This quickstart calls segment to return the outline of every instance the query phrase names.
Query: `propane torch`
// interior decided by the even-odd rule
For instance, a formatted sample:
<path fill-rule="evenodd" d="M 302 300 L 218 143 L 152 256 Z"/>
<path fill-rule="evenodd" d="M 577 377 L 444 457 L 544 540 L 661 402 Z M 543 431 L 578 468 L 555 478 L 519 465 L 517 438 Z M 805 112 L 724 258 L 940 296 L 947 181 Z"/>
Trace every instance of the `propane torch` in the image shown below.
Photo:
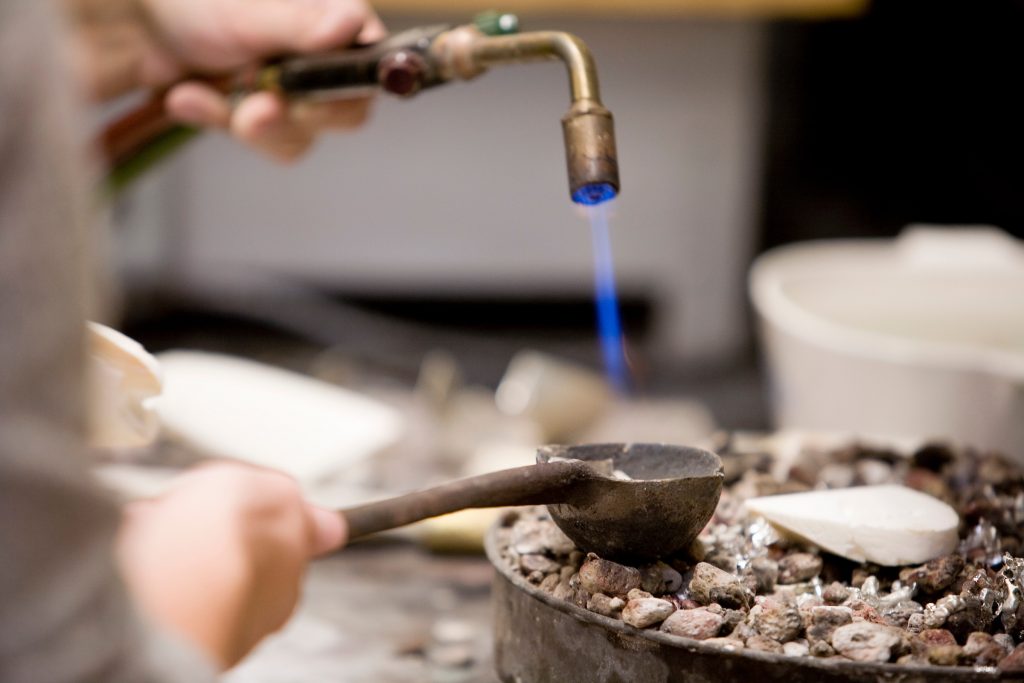
<path fill-rule="evenodd" d="M 551 31 L 519 32 L 516 15 L 490 12 L 477 16 L 471 24 L 425 26 L 403 31 L 375 44 L 313 55 L 287 57 L 226 77 L 206 80 L 224 93 L 270 90 L 291 98 L 322 98 L 343 97 L 378 89 L 404 98 L 457 79 L 470 80 L 497 64 L 559 59 L 567 66 L 572 105 L 562 119 L 570 195 L 574 202 L 587 205 L 599 204 L 616 196 L 620 188 L 612 113 L 601 103 L 595 62 L 585 42 L 570 33 Z M 193 137 L 197 130 L 174 123 L 163 108 L 163 95 L 157 94 L 146 104 L 108 126 L 100 143 L 109 165 L 108 186 L 114 193 Z"/>

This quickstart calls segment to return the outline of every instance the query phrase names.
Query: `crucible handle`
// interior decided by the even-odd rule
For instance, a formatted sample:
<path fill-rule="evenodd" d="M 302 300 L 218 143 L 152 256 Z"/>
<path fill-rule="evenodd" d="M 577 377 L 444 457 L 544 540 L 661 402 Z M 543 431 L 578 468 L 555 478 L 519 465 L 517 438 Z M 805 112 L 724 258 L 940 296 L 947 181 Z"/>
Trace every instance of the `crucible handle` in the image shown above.
<path fill-rule="evenodd" d="M 566 501 L 582 483 L 595 479 L 598 475 L 585 463 L 577 461 L 538 464 L 505 470 L 459 480 L 401 496 L 338 511 L 347 522 L 350 540 L 463 509 L 546 504 Z"/>

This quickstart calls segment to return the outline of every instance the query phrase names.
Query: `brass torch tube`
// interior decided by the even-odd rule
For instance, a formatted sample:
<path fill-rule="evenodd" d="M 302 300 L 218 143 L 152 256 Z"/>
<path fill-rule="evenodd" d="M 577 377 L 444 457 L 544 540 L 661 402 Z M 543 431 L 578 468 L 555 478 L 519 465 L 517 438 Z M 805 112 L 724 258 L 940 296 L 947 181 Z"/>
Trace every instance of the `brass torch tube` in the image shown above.
<path fill-rule="evenodd" d="M 576 36 L 563 32 L 541 31 L 496 37 L 480 37 L 469 43 L 469 55 L 473 67 L 480 69 L 499 64 L 544 59 L 559 59 L 564 62 L 568 71 L 571 95 L 571 105 L 562 122 L 569 181 L 570 195 L 575 202 L 586 204 L 599 203 L 619 193 L 620 184 L 612 113 L 601 103 L 595 62 L 587 46 Z"/>
<path fill-rule="evenodd" d="M 484 37 L 474 41 L 471 50 L 472 59 L 478 66 L 485 67 L 504 63 L 545 59 L 559 59 L 565 63 L 569 74 L 572 101 L 587 100 L 600 104 L 600 97 L 596 66 L 589 49 L 583 41 L 570 33 L 551 31 L 538 31 L 504 36 Z"/>

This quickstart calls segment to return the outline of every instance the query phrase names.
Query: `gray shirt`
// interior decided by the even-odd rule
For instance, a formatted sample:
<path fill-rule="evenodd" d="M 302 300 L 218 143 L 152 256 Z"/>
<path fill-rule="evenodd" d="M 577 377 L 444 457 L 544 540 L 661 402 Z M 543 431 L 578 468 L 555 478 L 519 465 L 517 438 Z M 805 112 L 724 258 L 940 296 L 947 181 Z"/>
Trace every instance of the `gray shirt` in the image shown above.
<path fill-rule="evenodd" d="M 75 122 L 80 121 L 62 59 L 66 47 L 49 3 L 38 0 L 0 0 L 0 683 L 165 682 L 214 680 L 213 669 L 199 653 L 167 634 L 144 624 L 134 611 L 113 561 L 112 546 L 119 520 L 119 507 L 91 480 L 84 443 L 84 319 L 90 305 L 90 253 L 95 242 L 88 210 L 92 199 Z"/>

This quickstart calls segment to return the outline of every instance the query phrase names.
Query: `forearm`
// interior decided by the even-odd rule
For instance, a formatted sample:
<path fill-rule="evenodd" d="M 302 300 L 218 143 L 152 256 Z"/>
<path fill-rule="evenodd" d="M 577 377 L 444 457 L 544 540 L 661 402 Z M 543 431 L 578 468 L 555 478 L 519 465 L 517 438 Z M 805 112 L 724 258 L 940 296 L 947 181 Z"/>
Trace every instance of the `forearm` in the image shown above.
<path fill-rule="evenodd" d="M 142 87 L 156 87 L 168 84 L 179 75 L 175 61 L 161 43 L 140 0 L 59 0 L 69 20 L 73 61 L 76 79 L 88 96 L 96 101 L 110 99 Z"/>

